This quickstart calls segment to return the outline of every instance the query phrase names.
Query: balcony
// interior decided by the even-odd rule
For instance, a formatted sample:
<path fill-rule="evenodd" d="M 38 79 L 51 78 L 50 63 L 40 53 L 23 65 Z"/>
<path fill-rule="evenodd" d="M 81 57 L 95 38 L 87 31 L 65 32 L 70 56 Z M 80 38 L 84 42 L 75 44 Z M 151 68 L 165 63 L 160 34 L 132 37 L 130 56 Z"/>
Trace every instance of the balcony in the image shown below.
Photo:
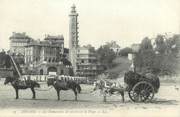
<path fill-rule="evenodd" d="M 93 56 L 91 57 L 87 56 L 89 57 L 77 57 L 77 59 L 97 59 L 97 58 Z"/>
<path fill-rule="evenodd" d="M 97 66 L 97 64 L 95 63 L 77 63 L 77 65 L 82 66 Z"/>

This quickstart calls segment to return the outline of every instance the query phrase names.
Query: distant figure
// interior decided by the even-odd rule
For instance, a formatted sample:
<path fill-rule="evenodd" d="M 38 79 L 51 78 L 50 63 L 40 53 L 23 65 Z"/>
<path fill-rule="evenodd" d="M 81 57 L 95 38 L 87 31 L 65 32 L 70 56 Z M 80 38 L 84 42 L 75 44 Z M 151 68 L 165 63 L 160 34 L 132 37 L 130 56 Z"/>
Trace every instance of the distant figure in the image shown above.
<path fill-rule="evenodd" d="M 134 72 L 135 71 L 135 67 L 133 63 L 132 63 L 129 69 L 129 71 L 133 71 Z"/>
<path fill-rule="evenodd" d="M 32 85 L 30 83 L 31 79 L 30 75 L 27 76 L 26 85 L 28 86 Z"/>

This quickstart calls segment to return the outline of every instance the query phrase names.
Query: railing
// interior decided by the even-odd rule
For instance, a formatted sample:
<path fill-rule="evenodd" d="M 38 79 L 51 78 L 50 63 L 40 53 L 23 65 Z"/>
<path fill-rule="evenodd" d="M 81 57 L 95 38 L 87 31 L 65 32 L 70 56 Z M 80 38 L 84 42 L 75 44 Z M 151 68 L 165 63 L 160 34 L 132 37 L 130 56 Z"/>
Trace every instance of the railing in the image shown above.
<path fill-rule="evenodd" d="M 92 56 L 90 57 L 77 57 L 77 59 L 97 59 L 97 58 Z"/>
<path fill-rule="evenodd" d="M 24 80 L 25 80 L 29 79 L 27 78 L 30 77 L 30 79 L 38 82 L 46 82 L 49 76 L 50 75 L 24 75 L 20 78 Z M 76 77 L 68 76 L 60 75 L 58 76 L 54 76 L 52 77 L 57 77 L 58 79 L 68 81 L 68 80 L 79 81 L 85 81 L 88 79 L 85 77 Z"/>

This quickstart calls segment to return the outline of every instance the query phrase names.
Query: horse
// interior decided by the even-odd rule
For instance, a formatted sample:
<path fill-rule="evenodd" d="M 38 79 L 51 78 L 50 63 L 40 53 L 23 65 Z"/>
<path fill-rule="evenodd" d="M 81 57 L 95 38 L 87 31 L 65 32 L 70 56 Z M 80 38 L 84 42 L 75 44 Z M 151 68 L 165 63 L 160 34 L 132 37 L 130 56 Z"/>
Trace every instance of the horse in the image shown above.
<path fill-rule="evenodd" d="M 40 84 L 35 81 L 29 79 L 29 80 L 24 81 L 17 79 L 19 78 L 7 77 L 4 82 L 4 86 L 5 85 L 9 83 L 11 83 L 11 84 L 15 90 L 16 94 L 16 99 L 20 98 L 19 97 L 18 92 L 18 90 L 22 89 L 26 89 L 30 88 L 32 92 L 33 96 L 32 95 L 32 99 L 35 99 L 36 97 L 35 88 L 34 90 L 35 87 L 40 88 Z"/>
<path fill-rule="evenodd" d="M 122 102 L 124 102 L 124 97 L 125 89 L 122 87 L 108 87 L 106 86 L 107 82 L 103 80 L 98 81 L 100 82 L 95 82 L 94 85 L 95 86 L 93 90 L 95 91 L 99 89 L 101 90 L 102 93 L 103 91 L 104 96 L 104 100 L 102 101 L 106 102 L 106 94 L 109 94 L 111 97 L 111 95 L 116 93 L 121 95 L 122 99 Z M 112 85 L 114 83 L 109 82 L 108 83 Z"/>
<path fill-rule="evenodd" d="M 60 100 L 60 91 L 62 90 L 66 90 L 64 91 L 69 90 L 71 89 L 74 93 L 75 95 L 75 101 L 77 101 L 77 93 L 80 93 L 81 92 L 81 88 L 79 84 L 74 81 L 69 80 L 69 81 L 60 80 L 56 78 L 48 78 L 47 83 L 48 86 L 53 86 L 55 89 L 57 93 L 58 100 Z"/>

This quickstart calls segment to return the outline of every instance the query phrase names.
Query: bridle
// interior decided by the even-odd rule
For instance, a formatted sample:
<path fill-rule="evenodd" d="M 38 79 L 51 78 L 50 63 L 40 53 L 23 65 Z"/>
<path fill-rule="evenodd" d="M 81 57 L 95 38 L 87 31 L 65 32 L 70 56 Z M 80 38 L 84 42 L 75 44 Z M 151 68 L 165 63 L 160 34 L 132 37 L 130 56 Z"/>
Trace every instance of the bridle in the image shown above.
<path fill-rule="evenodd" d="M 95 90 L 99 89 L 102 90 L 105 88 L 105 84 L 102 83 L 106 83 L 101 80 L 100 82 L 95 82 L 94 86 L 95 85 L 94 91 Z"/>

